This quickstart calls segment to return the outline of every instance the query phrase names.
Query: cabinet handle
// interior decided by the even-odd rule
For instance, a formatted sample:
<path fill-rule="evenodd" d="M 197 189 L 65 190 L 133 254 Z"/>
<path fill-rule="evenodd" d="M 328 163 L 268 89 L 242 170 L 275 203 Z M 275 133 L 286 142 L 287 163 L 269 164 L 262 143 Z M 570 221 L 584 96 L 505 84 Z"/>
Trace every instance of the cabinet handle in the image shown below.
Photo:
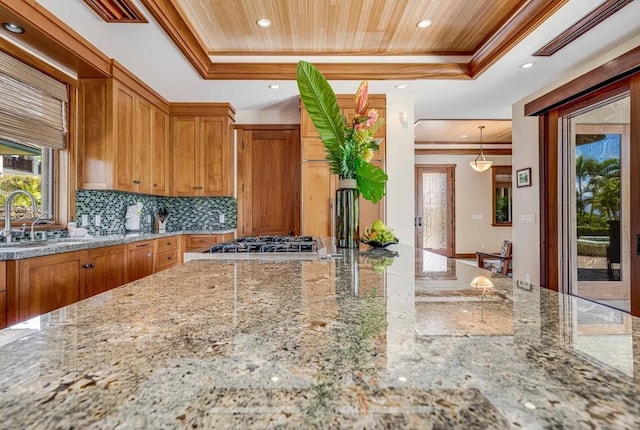
<path fill-rule="evenodd" d="M 86 263 L 82 265 L 82 268 L 85 269 L 89 269 L 90 267 L 91 266 L 87 263 Z"/>
<path fill-rule="evenodd" d="M 142 182 L 139 180 L 133 180 L 133 183 L 135 184 L 139 184 Z"/>
<path fill-rule="evenodd" d="M 136 248 L 142 248 L 147 247 L 149 246 L 148 242 L 147 244 L 142 244 L 136 245 Z"/>
<path fill-rule="evenodd" d="M 198 190 L 203 189 L 203 187 L 201 186 L 194 186 L 193 189 Z"/>
<path fill-rule="evenodd" d="M 95 269 L 95 264 L 93 263 L 92 262 L 89 266 L 89 268 L 93 269 L 94 267 Z"/>
<path fill-rule="evenodd" d="M 168 260 L 172 260 L 172 257 L 170 256 L 167 257 Z"/>
<path fill-rule="evenodd" d="M 150 254 L 149 252 L 147 256 L 149 257 L 152 257 L 153 254 L 150 252 Z"/>
<path fill-rule="evenodd" d="M 169 241 L 167 243 L 168 246 L 172 245 L 172 243 L 173 242 Z"/>

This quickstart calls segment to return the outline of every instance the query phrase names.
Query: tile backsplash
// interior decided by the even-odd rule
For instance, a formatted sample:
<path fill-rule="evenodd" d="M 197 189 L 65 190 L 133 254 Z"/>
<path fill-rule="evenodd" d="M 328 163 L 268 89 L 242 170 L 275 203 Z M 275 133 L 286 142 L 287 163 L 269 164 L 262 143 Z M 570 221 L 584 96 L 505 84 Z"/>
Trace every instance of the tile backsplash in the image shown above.
<path fill-rule="evenodd" d="M 109 191 L 77 190 L 76 195 L 76 213 L 78 226 L 81 226 L 82 215 L 88 215 L 88 225 L 84 226 L 93 235 L 121 234 L 125 232 L 125 215 L 128 206 L 141 202 L 143 206 L 141 220 L 141 230 L 148 232 L 153 231 L 155 215 L 160 207 L 164 207 L 168 209 L 167 231 L 188 230 L 217 230 L 235 229 L 237 224 L 237 203 L 235 198 L 227 197 L 160 197 L 123 192 Z M 95 225 L 95 215 L 100 215 L 100 226 Z M 224 214 L 224 223 L 220 223 L 220 214 Z"/>

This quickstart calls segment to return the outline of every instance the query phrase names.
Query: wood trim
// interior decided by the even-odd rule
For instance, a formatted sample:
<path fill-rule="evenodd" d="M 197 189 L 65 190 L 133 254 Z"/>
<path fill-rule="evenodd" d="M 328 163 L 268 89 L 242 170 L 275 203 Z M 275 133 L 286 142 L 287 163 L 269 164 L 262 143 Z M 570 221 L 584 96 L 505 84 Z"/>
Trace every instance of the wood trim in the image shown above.
<path fill-rule="evenodd" d="M 640 47 L 637 47 L 624 54 L 569 82 L 542 96 L 530 102 L 525 105 L 525 116 L 531 116 L 540 115 L 546 112 L 589 94 L 601 88 L 606 85 L 623 79 L 639 71 L 640 71 Z"/>
<path fill-rule="evenodd" d="M 239 130 L 300 130 L 300 124 L 281 124 L 283 125 L 277 124 L 237 124 L 239 125 L 234 125 L 234 129 Z"/>
<path fill-rule="evenodd" d="M 109 58 L 67 25 L 48 11 L 34 0 L 0 0 L 0 18 L 7 19 L 23 27 L 27 31 L 22 35 L 16 38 L 17 43 L 23 43 L 47 57 L 69 69 L 76 71 L 79 77 L 107 77 L 110 69 Z"/>
<path fill-rule="evenodd" d="M 474 259 L 476 258 L 476 254 L 474 253 L 459 253 L 455 254 L 455 256 L 456 259 L 469 259 L 473 258 Z"/>
<path fill-rule="evenodd" d="M 189 26 L 183 19 L 171 0 L 140 0 L 143 5 L 165 32 L 201 76 L 204 78 L 208 77 L 211 61 L 202 43 L 191 30 Z"/>
<path fill-rule="evenodd" d="M 475 78 L 485 71 L 499 59 L 509 51 L 541 24 L 569 1 L 567 0 L 532 0 L 527 2 L 519 10 L 512 14 L 510 19 L 495 33 L 489 36 L 487 41 L 475 52 L 469 63 L 470 77 Z"/>
<path fill-rule="evenodd" d="M 551 56 L 596 26 L 633 1 L 634 0 L 607 0 L 542 47 L 537 51 L 532 54 L 532 56 Z"/>
<path fill-rule="evenodd" d="M 415 155 L 478 155 L 480 149 L 468 148 L 470 149 L 440 148 L 427 149 L 421 148 L 417 148 L 413 151 Z M 487 149 L 483 148 L 483 153 L 486 155 L 512 155 L 512 148 L 506 149 L 499 148 L 493 149 L 495 148 Z"/>
<path fill-rule="evenodd" d="M 108 23 L 148 23 L 148 21 L 131 0 L 83 0 L 95 13 Z"/>
<path fill-rule="evenodd" d="M 466 142 L 456 141 L 415 141 L 414 143 L 417 145 L 478 145 L 479 150 L 480 141 L 470 141 Z M 481 145 L 512 145 L 512 142 L 499 142 L 483 141 Z M 485 149 L 483 147 L 483 152 Z"/>
<path fill-rule="evenodd" d="M 424 64 L 408 63 L 390 63 L 386 64 L 376 63 L 322 63 L 316 65 L 328 80 L 360 80 L 364 79 L 373 80 L 406 79 L 470 79 L 468 67 L 465 63 Z M 297 63 L 210 63 L 208 72 L 202 76 L 206 79 L 263 80 L 281 79 L 296 80 Z"/>
<path fill-rule="evenodd" d="M 559 271 L 558 267 L 559 255 L 559 235 L 558 212 L 559 199 L 558 192 L 558 147 L 559 143 L 558 128 L 558 111 L 554 110 L 540 117 L 539 122 L 539 158 L 540 184 L 539 188 L 540 210 L 540 286 L 553 290 L 558 292 L 559 280 Z"/>
<path fill-rule="evenodd" d="M 4 39 L 0 38 L 0 50 L 30 66 L 55 79 L 68 85 L 78 86 L 78 80 L 67 74 L 36 57 L 19 46 L 12 43 Z"/>
<path fill-rule="evenodd" d="M 574 112 L 593 106 L 595 97 L 599 100 L 605 100 L 619 96 L 624 93 L 629 91 L 630 85 L 630 78 L 626 78 L 622 80 L 610 85 L 605 88 L 596 90 L 594 92 L 578 98 L 572 101 L 569 105 L 558 108 L 558 116 L 562 117 Z"/>
<path fill-rule="evenodd" d="M 640 316 L 640 256 L 637 251 L 638 234 L 640 234 L 640 219 L 637 214 L 640 214 L 640 195 L 632 190 L 640 189 L 640 169 L 640 73 L 635 75 L 631 79 L 630 85 L 631 97 L 630 116 L 631 120 L 630 129 L 630 172 L 635 172 L 630 175 L 630 209 L 630 249 L 630 290 L 631 314 L 635 316 Z"/>
<path fill-rule="evenodd" d="M 166 113 L 169 113 L 169 102 L 165 99 L 148 85 L 114 59 L 111 59 L 111 76 L 119 81 L 144 98 L 155 106 L 159 108 Z"/>
<path fill-rule="evenodd" d="M 230 103 L 169 103 L 169 111 L 172 116 L 221 116 L 228 115 L 231 120 L 235 122 L 235 110 Z"/>

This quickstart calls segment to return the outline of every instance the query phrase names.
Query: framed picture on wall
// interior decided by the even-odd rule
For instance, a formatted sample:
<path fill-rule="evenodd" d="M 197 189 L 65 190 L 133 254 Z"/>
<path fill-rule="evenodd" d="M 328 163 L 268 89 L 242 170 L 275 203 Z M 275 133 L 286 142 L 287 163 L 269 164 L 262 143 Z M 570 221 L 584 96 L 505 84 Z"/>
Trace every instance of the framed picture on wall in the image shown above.
<path fill-rule="evenodd" d="M 525 168 L 516 171 L 516 183 L 517 187 L 524 187 L 531 186 L 531 168 Z"/>

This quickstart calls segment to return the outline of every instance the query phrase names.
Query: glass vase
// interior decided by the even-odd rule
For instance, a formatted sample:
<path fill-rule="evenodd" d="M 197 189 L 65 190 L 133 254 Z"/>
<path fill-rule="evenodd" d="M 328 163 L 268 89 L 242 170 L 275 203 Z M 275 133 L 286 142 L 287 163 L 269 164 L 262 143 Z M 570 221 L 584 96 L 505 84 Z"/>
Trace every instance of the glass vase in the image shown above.
<path fill-rule="evenodd" d="M 335 220 L 336 232 L 336 247 L 341 248 L 357 248 L 359 245 L 359 212 L 358 193 L 355 179 L 340 179 L 336 193 Z"/>

